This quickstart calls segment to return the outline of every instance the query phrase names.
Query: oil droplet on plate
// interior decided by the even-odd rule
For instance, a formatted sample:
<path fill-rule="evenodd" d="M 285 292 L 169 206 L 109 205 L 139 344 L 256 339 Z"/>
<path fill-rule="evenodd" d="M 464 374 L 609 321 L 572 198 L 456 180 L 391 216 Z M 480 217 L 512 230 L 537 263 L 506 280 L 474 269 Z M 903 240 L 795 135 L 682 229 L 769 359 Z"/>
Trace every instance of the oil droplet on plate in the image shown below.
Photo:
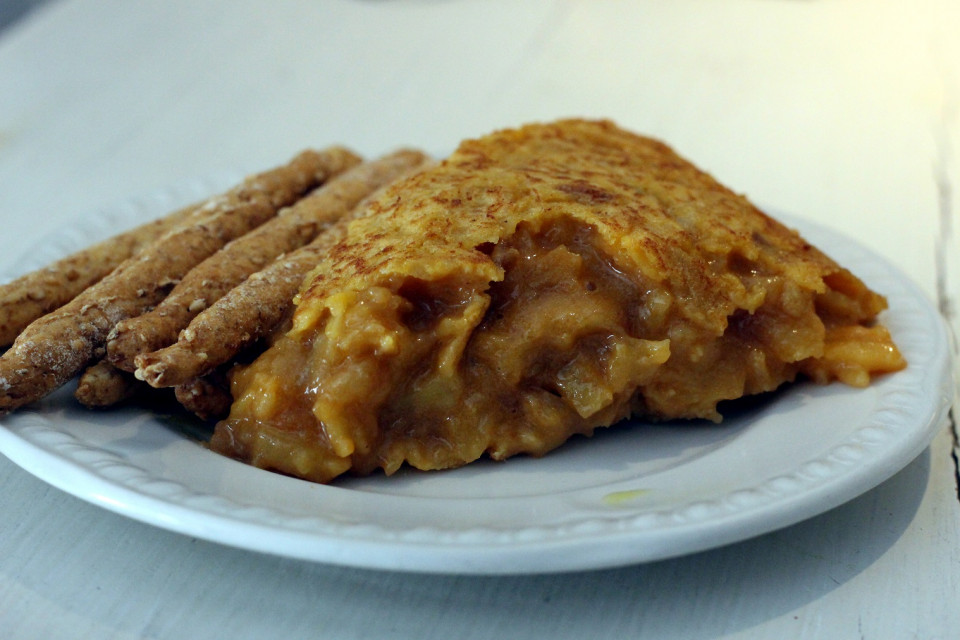
<path fill-rule="evenodd" d="M 626 503 L 641 497 L 650 492 L 646 489 L 636 489 L 634 490 L 630 490 L 614 492 L 605 495 L 602 499 L 603 503 L 611 506 L 615 506 Z"/>

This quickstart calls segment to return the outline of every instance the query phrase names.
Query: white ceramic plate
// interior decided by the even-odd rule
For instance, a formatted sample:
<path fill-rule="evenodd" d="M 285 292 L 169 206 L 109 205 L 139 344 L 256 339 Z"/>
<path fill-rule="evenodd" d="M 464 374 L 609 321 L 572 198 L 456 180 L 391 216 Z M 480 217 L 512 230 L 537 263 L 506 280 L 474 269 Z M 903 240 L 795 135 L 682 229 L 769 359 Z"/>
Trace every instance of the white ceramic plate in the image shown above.
<path fill-rule="evenodd" d="M 551 572 L 605 567 L 655 560 L 711 548 L 783 527 L 835 507 L 888 479 L 924 449 L 943 422 L 950 398 L 949 348 L 941 319 L 922 292 L 883 259 L 828 231 L 791 218 L 790 223 L 889 298 L 891 309 L 883 318 L 911 365 L 905 371 L 882 378 L 867 389 L 799 384 L 729 415 L 723 424 L 621 425 L 588 439 L 577 438 L 543 459 L 515 458 L 504 463 L 480 462 L 459 470 L 435 473 L 402 472 L 395 476 L 345 480 L 333 486 L 321 486 L 255 469 L 206 451 L 196 440 L 197 426 L 181 418 L 130 408 L 98 413 L 77 408 L 67 389 L 0 421 L 0 451 L 29 472 L 60 489 L 115 512 L 177 532 L 241 548 L 309 560 L 381 569 L 480 574 Z M 186 184 L 85 217 L 83 227 L 62 233 L 7 267 L 3 280 L 118 229 L 203 196 L 225 183 L 224 178 Z"/>

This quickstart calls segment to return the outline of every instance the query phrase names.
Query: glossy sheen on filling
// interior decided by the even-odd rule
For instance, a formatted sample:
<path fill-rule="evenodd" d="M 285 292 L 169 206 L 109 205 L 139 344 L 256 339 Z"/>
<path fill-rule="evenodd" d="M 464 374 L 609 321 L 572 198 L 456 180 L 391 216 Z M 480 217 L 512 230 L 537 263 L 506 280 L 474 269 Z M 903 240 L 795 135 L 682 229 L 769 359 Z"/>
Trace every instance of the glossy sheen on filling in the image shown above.
<path fill-rule="evenodd" d="M 744 306 L 725 318 L 696 312 L 674 300 L 674 293 L 662 283 L 646 282 L 611 262 L 592 228 L 560 217 L 536 229 L 523 224 L 501 243 L 476 247 L 502 269 L 504 276 L 483 291 L 451 279 L 427 282 L 406 276 L 363 290 L 338 292 L 327 299 L 323 316 L 297 325 L 255 362 L 233 376 L 234 405 L 229 418 L 218 425 L 210 447 L 258 466 L 324 483 L 346 471 L 365 474 L 380 468 L 390 474 L 405 463 L 424 470 L 457 467 L 487 454 L 496 460 L 523 453 L 541 456 L 576 434 L 586 434 L 633 414 L 658 418 L 718 418 L 717 402 L 774 389 L 802 372 L 821 382 L 837 379 L 862 387 L 872 373 L 899 369 L 904 365 L 884 328 L 860 324 L 878 312 L 876 296 L 842 269 L 826 278 L 827 291 L 816 294 L 733 253 L 715 268 L 735 274 L 746 291 Z"/>

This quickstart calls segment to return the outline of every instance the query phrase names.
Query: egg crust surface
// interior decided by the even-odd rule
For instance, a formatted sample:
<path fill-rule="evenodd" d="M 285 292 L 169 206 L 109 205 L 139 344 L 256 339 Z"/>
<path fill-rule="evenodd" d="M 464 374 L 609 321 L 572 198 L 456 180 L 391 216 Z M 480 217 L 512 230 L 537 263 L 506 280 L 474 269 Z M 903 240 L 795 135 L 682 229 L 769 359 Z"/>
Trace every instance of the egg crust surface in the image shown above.
<path fill-rule="evenodd" d="M 836 379 L 854 386 L 867 386 L 872 376 L 906 366 L 886 330 L 874 321 L 886 300 L 798 235 L 657 141 L 630 133 L 607 121 L 566 120 L 500 131 L 462 144 L 446 161 L 390 185 L 349 227 L 301 287 L 290 329 L 254 362 L 233 375 L 231 416 L 217 425 L 211 444 L 214 450 L 257 466 L 322 483 L 345 473 L 394 472 L 404 464 L 426 470 L 458 467 L 484 456 L 499 460 L 518 454 L 543 455 L 577 434 L 586 435 L 631 416 L 655 420 L 686 418 L 719 421 L 718 402 L 775 389 L 802 374 L 822 384 Z"/>

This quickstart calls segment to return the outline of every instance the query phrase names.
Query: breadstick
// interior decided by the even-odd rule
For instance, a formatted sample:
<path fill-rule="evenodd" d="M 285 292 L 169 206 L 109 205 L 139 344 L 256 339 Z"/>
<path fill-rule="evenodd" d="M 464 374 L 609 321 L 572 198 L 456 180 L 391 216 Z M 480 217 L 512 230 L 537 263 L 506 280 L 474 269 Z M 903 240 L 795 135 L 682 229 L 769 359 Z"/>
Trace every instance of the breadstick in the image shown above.
<path fill-rule="evenodd" d="M 87 368 L 80 377 L 77 388 L 74 394 L 75 399 L 88 408 L 94 409 L 105 408 L 117 404 L 134 396 L 139 388 L 149 388 L 138 381 L 132 374 L 117 369 L 105 361 L 100 361 Z"/>
<path fill-rule="evenodd" d="M 310 243 L 280 258 L 265 269 L 254 274 L 196 317 L 180 334 L 176 342 L 163 349 L 136 357 L 136 376 L 155 387 L 175 386 L 204 375 L 232 358 L 245 348 L 268 335 L 284 318 L 293 304 L 293 299 L 305 275 L 317 264 L 328 249 L 343 237 L 350 221 L 367 213 L 365 200 Z M 379 193 L 374 192 L 367 200 Z"/>
<path fill-rule="evenodd" d="M 175 386 L 207 373 L 268 333 L 284 318 L 305 275 L 334 243 L 343 236 L 346 225 L 344 219 L 309 244 L 281 258 L 265 269 L 254 274 L 196 317 L 180 334 L 177 342 L 157 351 L 139 355 L 136 359 L 136 377 L 155 387 Z"/>
<path fill-rule="evenodd" d="M 178 334 L 198 314 L 252 274 L 263 268 L 279 256 L 307 244 L 375 189 L 424 161 L 425 157 L 420 151 L 402 150 L 383 158 L 357 166 L 331 180 L 251 232 L 235 240 L 194 268 L 154 310 L 118 323 L 108 338 L 107 357 L 114 366 L 127 371 L 134 371 L 136 367 L 134 360 L 137 355 L 157 350 L 175 342 Z"/>
<path fill-rule="evenodd" d="M 183 407 L 204 421 L 214 420 L 225 417 L 229 412 L 232 400 L 227 379 L 218 369 L 201 378 L 196 378 L 175 387 L 175 397 Z M 144 385 L 147 389 L 151 387 Z"/>
<path fill-rule="evenodd" d="M 165 217 L 120 234 L 65 257 L 42 268 L 26 274 L 0 287 L 0 347 L 10 345 L 23 329 L 36 319 L 68 302 L 85 289 L 101 279 L 125 260 L 164 233 L 188 220 L 200 206 L 194 205 L 179 210 Z"/>
<path fill-rule="evenodd" d="M 108 332 L 121 320 L 138 315 L 158 303 L 175 283 L 197 264 L 234 238 L 257 226 L 325 179 L 360 161 L 355 155 L 341 148 L 334 148 L 323 152 L 305 151 L 284 166 L 249 178 L 236 188 L 200 207 L 194 222 L 175 229 L 124 262 L 108 275 L 59 309 L 38 319 L 25 329 L 7 352 L 0 357 L 0 414 L 41 398 L 76 375 L 94 358 L 102 356 Z"/>
<path fill-rule="evenodd" d="M 81 375 L 74 396 L 77 401 L 88 409 L 105 409 L 139 396 L 146 392 L 158 393 L 163 390 L 155 389 L 136 379 L 133 374 L 116 368 L 105 360 L 101 360 L 87 368 Z M 226 375 L 220 368 L 203 377 L 195 379 L 174 388 L 174 396 L 182 407 L 203 420 L 211 420 L 223 417 L 228 413 L 232 400 Z"/>

